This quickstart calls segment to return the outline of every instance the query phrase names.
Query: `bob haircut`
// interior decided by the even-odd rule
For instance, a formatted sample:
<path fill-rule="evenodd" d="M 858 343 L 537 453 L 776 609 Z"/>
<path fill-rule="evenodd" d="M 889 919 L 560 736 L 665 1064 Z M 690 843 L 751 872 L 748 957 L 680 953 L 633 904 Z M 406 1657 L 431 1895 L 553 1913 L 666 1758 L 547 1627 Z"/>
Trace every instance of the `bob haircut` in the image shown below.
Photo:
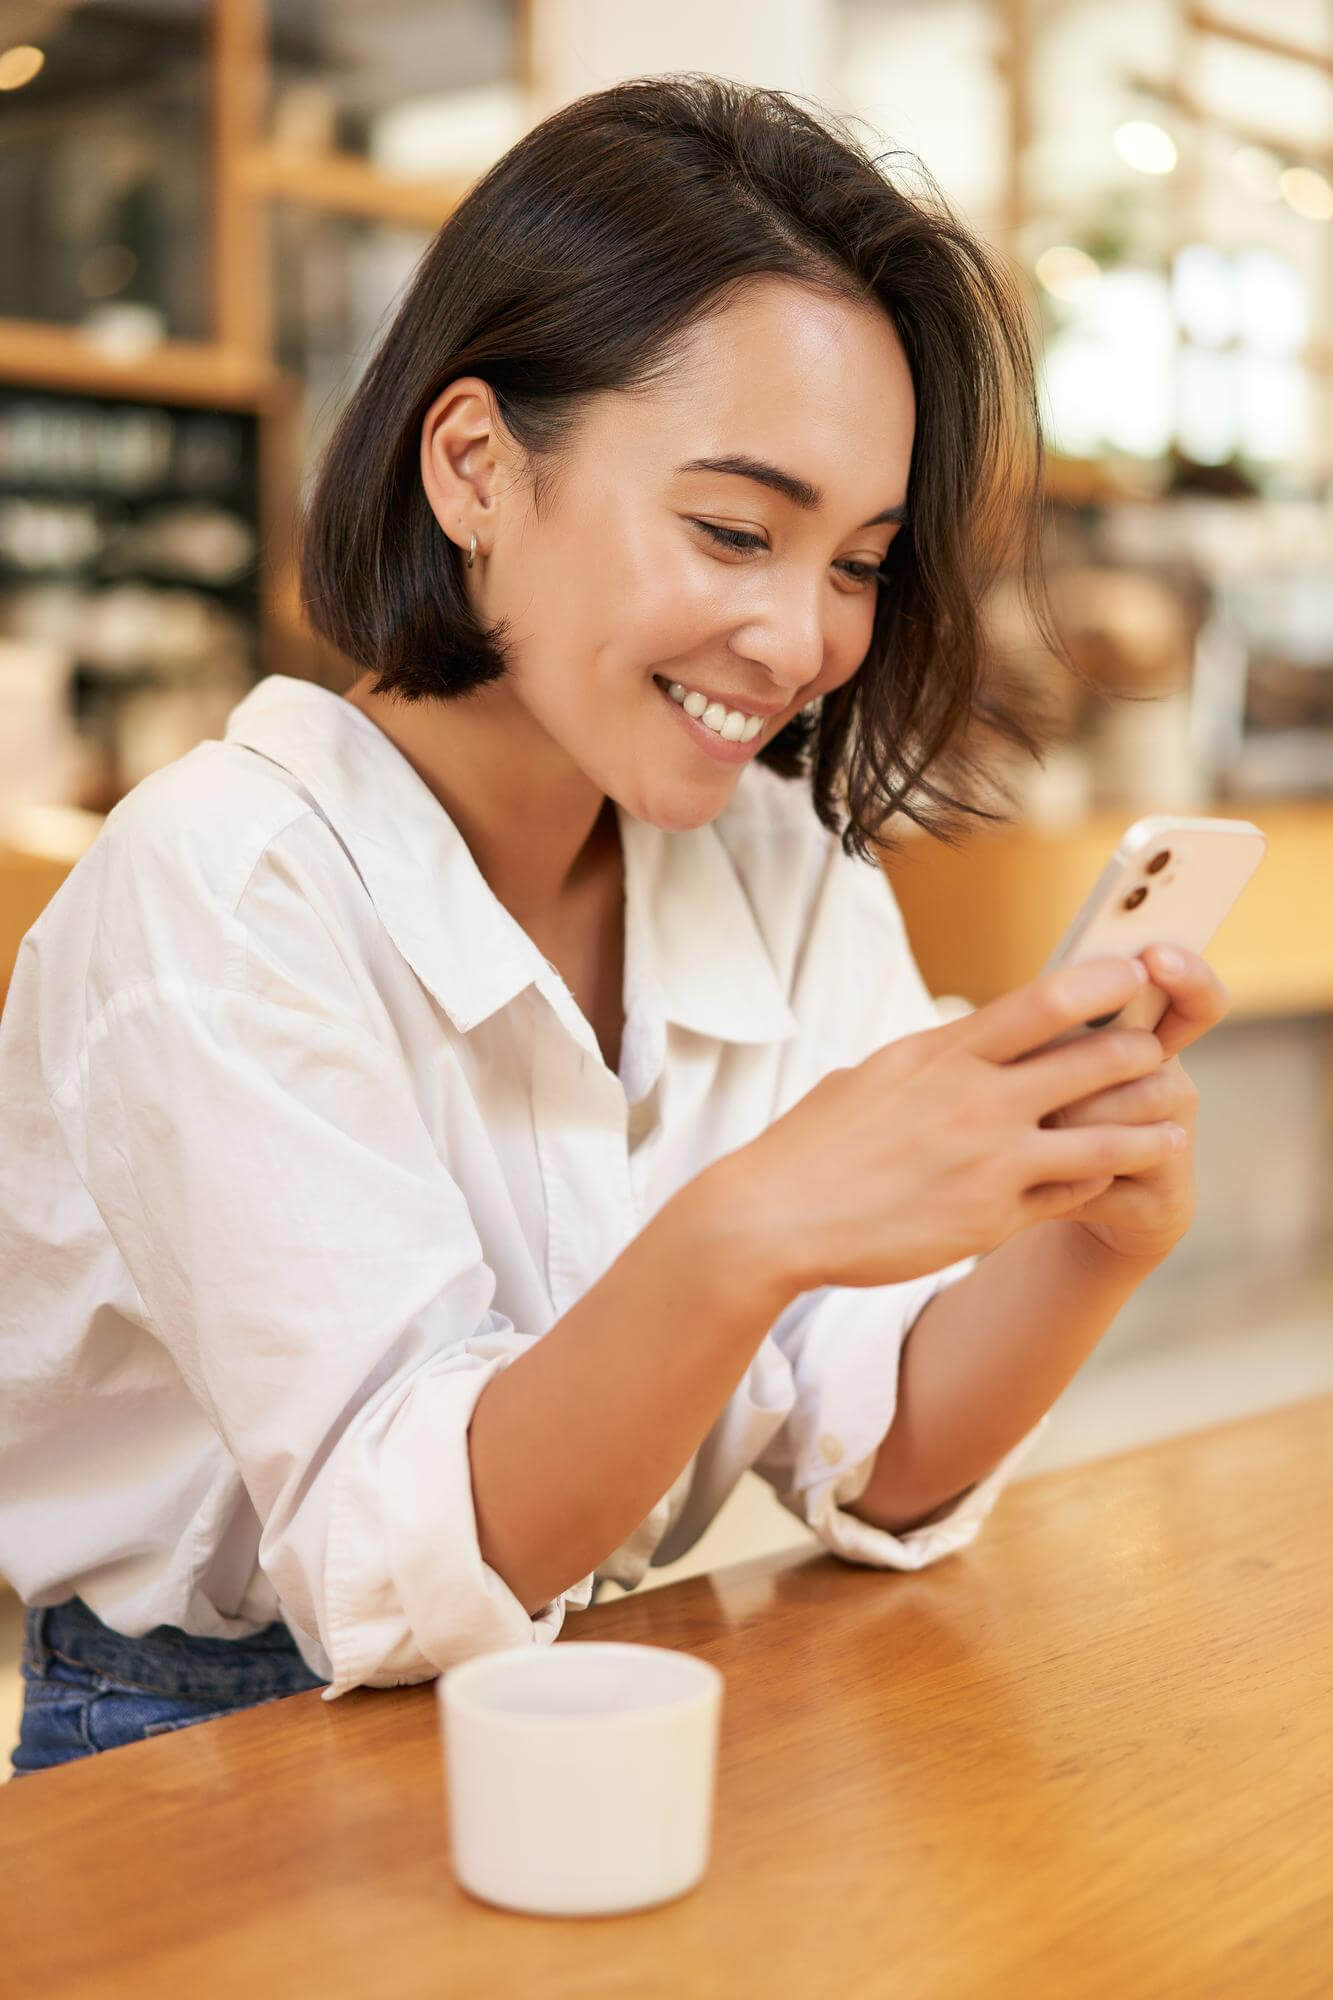
<path fill-rule="evenodd" d="M 808 778 L 817 818 L 862 860 L 895 850 L 879 831 L 897 811 L 946 840 L 956 840 L 963 816 L 1007 818 L 974 802 L 979 780 L 1011 804 L 1004 782 L 985 771 L 979 746 L 1002 735 L 1040 759 L 1034 704 L 1025 717 L 989 673 L 981 605 L 1002 568 L 1015 570 L 1041 633 L 1051 635 L 1040 571 L 1042 446 L 1024 304 L 1000 265 L 954 215 L 911 154 L 926 194 L 914 198 L 892 184 L 846 126 L 783 93 L 692 74 L 629 81 L 575 100 L 534 127 L 480 179 L 435 236 L 330 439 L 307 510 L 301 545 L 301 601 L 316 632 L 403 700 L 456 699 L 505 675 L 504 626 L 484 630 L 470 607 L 460 552 L 437 525 L 420 480 L 420 435 L 428 407 L 453 378 L 483 377 L 528 465 L 539 510 L 585 398 L 643 386 L 662 372 L 692 324 L 757 275 L 782 276 L 886 311 L 906 351 L 917 402 L 905 521 L 879 582 L 871 643 L 854 676 L 789 722 L 757 756 L 786 779 Z M 944 790 L 926 774 L 944 768 L 961 789 Z"/>

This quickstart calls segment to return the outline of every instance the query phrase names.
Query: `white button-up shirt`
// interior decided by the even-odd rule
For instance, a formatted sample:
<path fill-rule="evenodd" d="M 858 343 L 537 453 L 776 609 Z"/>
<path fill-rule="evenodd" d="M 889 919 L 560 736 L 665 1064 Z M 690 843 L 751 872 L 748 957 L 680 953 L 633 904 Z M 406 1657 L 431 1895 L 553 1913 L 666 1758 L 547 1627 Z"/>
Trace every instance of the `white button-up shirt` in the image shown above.
<path fill-rule="evenodd" d="M 422 1681 L 475 1652 L 553 1637 L 604 1575 L 627 1587 L 694 1545 L 748 1467 L 834 1552 L 855 1562 L 912 1570 L 970 1542 L 1030 1438 L 935 1524 L 895 1537 L 849 1514 L 894 1414 L 900 1346 L 925 1302 L 973 1260 L 901 1284 L 803 1292 L 778 1316 L 696 1454 L 621 1549 L 533 1616 L 480 1556 L 466 1436 L 477 1395 L 581 1297 L 683 1182 L 757 1135 L 828 1072 L 936 1019 L 882 870 L 848 856 L 815 818 L 806 787 L 751 764 L 712 824 L 670 833 L 618 811 L 626 874 L 625 1022 L 618 1075 L 558 973 L 489 889 L 458 829 L 412 767 L 367 715 L 317 685 L 272 676 L 238 704 L 225 731 L 135 787 L 24 939 L 0 1029 L 0 1568 L 30 1605 L 81 1597 L 109 1626 L 135 1637 L 164 1622 L 201 1636 L 242 1637 L 281 1617 L 330 1699 L 355 1686 Z"/>

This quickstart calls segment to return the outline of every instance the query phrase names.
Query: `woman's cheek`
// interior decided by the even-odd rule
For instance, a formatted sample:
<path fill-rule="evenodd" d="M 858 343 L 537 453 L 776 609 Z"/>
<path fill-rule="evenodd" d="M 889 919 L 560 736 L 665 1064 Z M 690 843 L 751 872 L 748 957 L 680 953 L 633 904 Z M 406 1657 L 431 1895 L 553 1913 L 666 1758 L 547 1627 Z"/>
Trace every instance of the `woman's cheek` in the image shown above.
<path fill-rule="evenodd" d="M 650 567 L 636 587 L 631 615 L 649 653 L 656 659 L 687 657 L 724 643 L 736 626 L 744 622 L 745 611 L 738 602 L 734 584 L 728 589 L 725 564 L 705 565 L 696 557 L 693 561 L 677 559 Z M 715 568 L 719 575 L 710 577 L 709 568 Z"/>

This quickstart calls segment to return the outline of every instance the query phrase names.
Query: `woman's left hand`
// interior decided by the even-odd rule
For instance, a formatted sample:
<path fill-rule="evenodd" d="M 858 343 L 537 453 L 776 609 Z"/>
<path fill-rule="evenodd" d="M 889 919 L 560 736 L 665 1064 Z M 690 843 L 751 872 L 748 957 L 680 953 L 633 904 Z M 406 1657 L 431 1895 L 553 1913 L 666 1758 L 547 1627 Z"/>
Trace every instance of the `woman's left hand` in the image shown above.
<path fill-rule="evenodd" d="M 1210 966 L 1197 953 L 1153 944 L 1140 954 L 1155 986 L 1169 997 L 1170 1005 L 1154 1032 L 1164 1048 L 1162 1065 L 1149 1075 L 1079 1100 L 1047 1116 L 1043 1125 L 1134 1124 L 1174 1121 L 1185 1129 L 1189 1142 L 1179 1152 L 1140 1174 L 1117 1177 L 1108 1188 L 1062 1219 L 1076 1223 L 1105 1250 L 1140 1262 L 1160 1262 L 1188 1230 L 1195 1213 L 1194 1146 L 1198 1091 L 1179 1061 L 1179 1052 L 1214 1027 L 1229 1009 L 1230 996 Z"/>

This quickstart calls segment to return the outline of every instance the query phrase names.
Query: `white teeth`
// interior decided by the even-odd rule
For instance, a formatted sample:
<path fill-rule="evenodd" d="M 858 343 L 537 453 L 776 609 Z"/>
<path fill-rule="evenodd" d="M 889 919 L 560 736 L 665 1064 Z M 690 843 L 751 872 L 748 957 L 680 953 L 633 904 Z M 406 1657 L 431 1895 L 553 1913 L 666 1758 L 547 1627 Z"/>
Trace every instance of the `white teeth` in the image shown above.
<path fill-rule="evenodd" d="M 758 734 L 763 725 L 763 717 L 747 717 L 742 711 L 728 710 L 719 702 L 709 702 L 703 694 L 688 690 L 679 681 L 667 685 L 668 694 L 694 718 L 701 721 L 724 740 L 749 742 Z"/>

